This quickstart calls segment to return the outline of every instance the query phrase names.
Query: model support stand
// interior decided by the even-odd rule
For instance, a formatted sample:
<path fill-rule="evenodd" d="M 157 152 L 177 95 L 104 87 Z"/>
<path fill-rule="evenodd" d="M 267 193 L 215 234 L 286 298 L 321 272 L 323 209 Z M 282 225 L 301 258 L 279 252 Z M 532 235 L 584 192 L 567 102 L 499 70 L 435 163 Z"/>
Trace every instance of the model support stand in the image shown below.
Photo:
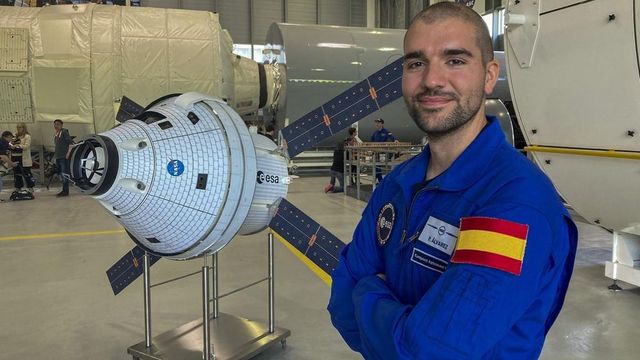
<path fill-rule="evenodd" d="M 613 242 L 612 261 L 607 261 L 605 265 L 605 275 L 615 282 L 608 288 L 613 291 L 618 291 L 623 289 L 618 286 L 617 281 L 620 280 L 636 286 L 640 286 L 640 235 L 618 231 L 613 231 Z"/>
<path fill-rule="evenodd" d="M 222 295 L 218 295 L 218 253 L 212 255 L 213 266 L 209 268 L 205 255 L 203 270 L 150 286 L 149 256 L 145 255 L 143 264 L 144 268 L 143 281 L 144 295 L 145 341 L 129 347 L 127 351 L 135 360 L 146 359 L 161 359 L 200 360 L 205 359 L 228 360 L 248 359 L 259 354 L 279 341 L 284 349 L 286 339 L 291 333 L 289 329 L 275 328 L 274 257 L 274 236 L 269 232 L 268 239 L 268 276 L 262 279 Z M 151 287 L 158 286 L 194 275 L 200 272 L 202 276 L 202 320 L 196 320 L 152 338 L 151 333 Z M 264 281 L 268 281 L 268 324 L 256 322 L 225 313 L 219 313 L 219 299 L 258 284 Z M 209 273 L 212 269 L 212 282 L 213 298 L 210 297 L 210 288 Z M 210 307 L 213 302 L 213 315 Z"/>

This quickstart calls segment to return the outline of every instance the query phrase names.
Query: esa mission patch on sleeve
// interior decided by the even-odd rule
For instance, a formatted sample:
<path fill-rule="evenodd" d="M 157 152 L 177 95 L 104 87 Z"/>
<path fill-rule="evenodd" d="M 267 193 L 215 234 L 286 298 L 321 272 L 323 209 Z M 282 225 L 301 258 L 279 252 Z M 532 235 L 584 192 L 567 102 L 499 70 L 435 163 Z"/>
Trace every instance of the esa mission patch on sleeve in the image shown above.
<path fill-rule="evenodd" d="M 484 217 L 468 217 L 461 220 L 459 236 L 455 252 L 451 260 L 454 263 L 465 263 L 484 266 L 508 272 L 520 276 L 528 233 L 528 225 L 518 223 L 501 219 Z"/>
<path fill-rule="evenodd" d="M 395 209 L 392 203 L 386 203 L 382 208 L 379 213 L 376 225 L 376 233 L 379 246 L 384 246 L 388 241 L 394 225 L 395 221 Z"/>

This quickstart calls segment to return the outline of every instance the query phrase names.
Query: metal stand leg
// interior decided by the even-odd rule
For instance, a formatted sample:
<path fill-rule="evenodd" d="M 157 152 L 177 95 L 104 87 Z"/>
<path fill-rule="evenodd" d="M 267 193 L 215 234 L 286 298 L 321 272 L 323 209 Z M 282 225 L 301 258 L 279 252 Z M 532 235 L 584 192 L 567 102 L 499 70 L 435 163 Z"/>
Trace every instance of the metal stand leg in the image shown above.
<path fill-rule="evenodd" d="M 274 238 L 273 234 L 269 231 L 268 238 L 268 300 L 269 312 L 268 316 L 269 322 L 269 333 L 274 333 L 275 329 L 275 322 L 274 315 L 275 317 L 274 290 Z"/>
<path fill-rule="evenodd" d="M 208 265 L 209 255 L 205 256 L 200 273 L 202 277 L 202 318 L 192 321 L 177 328 L 155 336 L 152 343 L 150 321 L 150 288 L 167 283 L 166 282 L 150 285 L 149 268 L 151 261 L 151 255 L 144 256 L 145 319 L 145 340 L 129 347 L 126 351 L 136 360 L 155 360 L 170 359 L 193 360 L 215 360 L 218 356 L 222 359 L 248 359 L 264 351 L 279 341 L 284 349 L 287 337 L 291 334 L 291 330 L 275 327 L 274 254 L 274 234 L 268 234 L 268 276 L 252 283 L 224 294 L 218 294 L 218 259 L 216 254 L 212 255 L 213 266 Z M 264 282 L 268 282 L 268 323 L 253 321 L 229 314 L 217 313 L 218 300 Z M 172 282 L 199 273 L 195 272 L 167 281 Z M 211 302 L 214 302 L 215 319 L 211 313 Z M 202 349 L 194 353 L 194 347 Z M 215 295 L 211 297 L 211 290 Z"/>
<path fill-rule="evenodd" d="M 147 349 L 151 348 L 152 344 L 151 325 L 151 310 L 150 277 L 150 259 L 149 254 L 145 252 L 143 259 L 143 277 L 144 299 L 144 309 L 145 331 L 145 345 Z"/>
<path fill-rule="evenodd" d="M 618 285 L 618 281 L 623 281 L 628 284 L 636 286 L 640 286 L 640 226 L 630 230 L 632 232 L 622 231 L 613 231 L 612 260 L 605 263 L 605 276 L 613 280 L 613 284 L 607 288 L 612 291 L 620 291 L 625 290 Z"/>
<path fill-rule="evenodd" d="M 377 153 L 374 152 L 372 155 L 372 193 L 374 189 L 375 191 L 377 179 L 376 177 L 377 171 L 376 167 L 377 161 L 376 155 L 377 157 Z"/>
<path fill-rule="evenodd" d="M 218 300 L 219 292 L 218 283 L 219 285 L 218 272 L 218 254 L 217 252 L 212 255 L 213 265 L 213 318 L 216 319 L 219 317 L 219 302 Z"/>
<path fill-rule="evenodd" d="M 210 319 L 209 296 L 209 267 L 207 263 L 207 256 L 204 256 L 204 265 L 202 268 L 202 294 L 203 316 L 203 354 L 204 360 L 212 359 L 212 349 L 210 335 Z"/>
<path fill-rule="evenodd" d="M 608 287 L 609 290 L 615 292 L 622 291 L 623 289 L 617 284 L 617 280 L 614 279 L 613 282 L 613 284 L 609 286 Z"/>

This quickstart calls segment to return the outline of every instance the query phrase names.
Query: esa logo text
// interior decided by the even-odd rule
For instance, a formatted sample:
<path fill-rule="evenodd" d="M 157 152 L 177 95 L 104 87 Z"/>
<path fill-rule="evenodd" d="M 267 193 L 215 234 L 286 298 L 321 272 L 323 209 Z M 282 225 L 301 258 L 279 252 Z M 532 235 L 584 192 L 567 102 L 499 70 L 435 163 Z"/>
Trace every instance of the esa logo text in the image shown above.
<path fill-rule="evenodd" d="M 257 181 L 259 184 L 268 183 L 277 184 L 281 181 L 280 180 L 279 176 L 275 175 L 266 174 L 262 171 L 258 171 L 257 174 Z"/>

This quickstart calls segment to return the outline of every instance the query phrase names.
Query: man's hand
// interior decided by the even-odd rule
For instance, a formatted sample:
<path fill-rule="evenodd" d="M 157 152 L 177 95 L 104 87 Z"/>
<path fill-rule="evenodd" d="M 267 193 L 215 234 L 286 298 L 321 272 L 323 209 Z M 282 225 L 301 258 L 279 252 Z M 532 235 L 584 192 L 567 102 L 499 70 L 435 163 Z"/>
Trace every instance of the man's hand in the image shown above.
<path fill-rule="evenodd" d="M 65 159 L 68 160 L 70 159 L 70 154 L 71 156 L 72 149 L 78 145 L 80 144 L 71 143 L 73 144 L 69 144 L 67 151 L 65 155 Z"/>

